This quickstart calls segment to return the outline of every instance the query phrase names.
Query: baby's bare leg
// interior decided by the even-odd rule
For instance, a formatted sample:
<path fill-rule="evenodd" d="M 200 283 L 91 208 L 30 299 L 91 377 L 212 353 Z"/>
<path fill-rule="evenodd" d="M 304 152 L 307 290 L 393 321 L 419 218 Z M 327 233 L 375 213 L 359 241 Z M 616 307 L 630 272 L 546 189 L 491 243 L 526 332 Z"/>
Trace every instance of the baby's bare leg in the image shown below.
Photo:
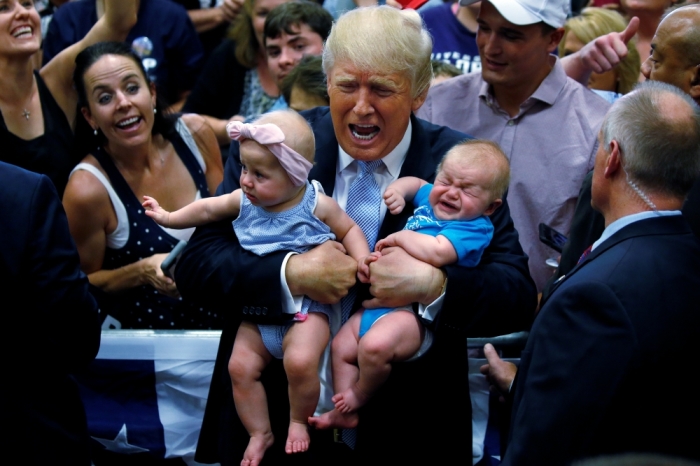
<path fill-rule="evenodd" d="M 293 324 L 285 336 L 283 343 L 283 349 L 284 353 L 283 362 L 289 385 L 290 417 L 290 423 L 285 450 L 288 454 L 306 451 L 309 447 L 308 419 L 314 412 L 318 403 L 320 392 L 320 381 L 318 375 L 318 370 L 321 357 L 330 337 L 330 331 L 327 317 L 319 313 L 309 313 L 306 321 Z"/>
<path fill-rule="evenodd" d="M 331 352 L 334 390 L 336 394 L 332 399 L 335 404 L 342 400 L 342 393 L 351 387 L 357 382 L 359 375 L 359 370 L 357 366 L 358 335 L 361 318 L 361 312 L 357 312 L 343 325 L 332 341 Z M 357 413 L 345 413 L 334 409 L 317 417 L 309 418 L 309 424 L 318 429 L 337 428 L 355 428 L 359 422 Z"/>
<path fill-rule="evenodd" d="M 387 379 L 391 371 L 391 363 L 407 360 L 418 351 L 425 335 L 425 330 L 414 313 L 408 310 L 400 310 L 386 315 L 377 321 L 362 338 L 359 343 L 358 352 L 359 377 L 356 383 L 342 393 L 342 403 L 338 409 L 347 412 L 355 411 L 365 404 L 368 400 Z"/>
<path fill-rule="evenodd" d="M 267 449 L 272 446 L 274 440 L 270 425 L 266 395 L 264 388 L 260 380 L 261 373 L 270 361 L 272 357 L 264 345 L 257 326 L 247 322 L 242 322 L 237 334 L 228 367 L 232 382 L 234 403 L 239 417 L 243 425 L 251 437 L 240 466 L 257 466 L 262 459 Z"/>

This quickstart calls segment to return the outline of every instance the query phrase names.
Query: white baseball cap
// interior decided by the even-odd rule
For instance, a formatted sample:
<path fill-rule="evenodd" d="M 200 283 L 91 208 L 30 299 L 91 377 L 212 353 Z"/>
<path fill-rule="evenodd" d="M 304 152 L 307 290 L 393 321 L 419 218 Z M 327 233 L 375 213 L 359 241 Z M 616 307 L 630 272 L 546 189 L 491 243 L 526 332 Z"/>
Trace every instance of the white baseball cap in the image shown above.
<path fill-rule="evenodd" d="M 565 23 L 571 7 L 570 0 L 488 0 L 499 12 L 505 19 L 514 24 L 519 25 L 527 25 L 542 22 L 556 28 L 562 27 Z M 460 6 L 466 6 L 481 0 L 460 0 Z"/>

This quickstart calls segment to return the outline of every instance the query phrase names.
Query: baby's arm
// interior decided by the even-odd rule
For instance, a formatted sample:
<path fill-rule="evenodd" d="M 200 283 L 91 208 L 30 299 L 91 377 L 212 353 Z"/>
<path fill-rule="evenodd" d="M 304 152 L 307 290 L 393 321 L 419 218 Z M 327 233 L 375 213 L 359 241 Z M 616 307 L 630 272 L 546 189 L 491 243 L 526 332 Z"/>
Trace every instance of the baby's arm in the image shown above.
<path fill-rule="evenodd" d="M 231 217 L 237 216 L 240 210 L 241 190 L 239 189 L 229 194 L 202 199 L 193 202 L 184 207 L 173 212 L 169 212 L 160 207 L 156 200 L 148 196 L 144 196 L 144 200 L 143 206 L 146 210 L 146 215 L 154 219 L 158 224 L 170 228 L 180 229 L 194 227 Z"/>
<path fill-rule="evenodd" d="M 336 236 L 337 240 L 341 242 L 350 256 L 361 264 L 363 264 L 366 257 L 370 255 L 367 240 L 364 234 L 360 228 L 340 207 L 333 199 L 325 195 L 319 193 L 317 204 L 314 214 L 329 227 Z"/>
<path fill-rule="evenodd" d="M 377 242 L 376 250 L 381 252 L 384 247 L 399 246 L 414 258 L 438 268 L 455 263 L 458 259 L 457 253 L 451 242 L 443 235 L 432 236 L 410 230 L 403 230 L 392 234 Z"/>
<path fill-rule="evenodd" d="M 413 177 L 402 177 L 391 183 L 384 192 L 384 200 L 390 213 L 394 215 L 399 214 L 404 208 L 406 203 L 406 199 L 413 199 L 420 188 L 427 183 L 427 182 L 419 178 Z"/>

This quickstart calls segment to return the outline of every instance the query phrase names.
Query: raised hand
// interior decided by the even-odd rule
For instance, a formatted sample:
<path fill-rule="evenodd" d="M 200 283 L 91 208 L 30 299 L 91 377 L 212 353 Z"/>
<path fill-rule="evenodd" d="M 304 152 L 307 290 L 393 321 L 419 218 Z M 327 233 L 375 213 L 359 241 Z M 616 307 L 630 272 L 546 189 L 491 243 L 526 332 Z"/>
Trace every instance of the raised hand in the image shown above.
<path fill-rule="evenodd" d="M 580 59 L 587 68 L 597 73 L 602 73 L 610 70 L 620 63 L 627 55 L 628 51 L 627 44 L 637 32 L 639 25 L 639 18 L 633 17 L 625 30 L 619 33 L 613 32 L 597 38 L 584 46 L 579 53 Z M 644 57 L 640 57 L 643 61 Z"/>
<path fill-rule="evenodd" d="M 167 227 L 169 226 L 169 220 L 170 212 L 165 210 L 158 204 L 157 200 L 151 197 L 147 196 L 143 196 L 144 200 L 142 205 L 146 211 L 145 210 L 146 215 L 152 218 L 160 225 Z"/>
<path fill-rule="evenodd" d="M 387 206 L 387 208 L 391 214 L 396 215 L 400 213 L 404 208 L 406 203 L 404 197 L 400 194 L 394 189 L 390 187 L 385 191 L 383 195 L 384 201 Z"/>

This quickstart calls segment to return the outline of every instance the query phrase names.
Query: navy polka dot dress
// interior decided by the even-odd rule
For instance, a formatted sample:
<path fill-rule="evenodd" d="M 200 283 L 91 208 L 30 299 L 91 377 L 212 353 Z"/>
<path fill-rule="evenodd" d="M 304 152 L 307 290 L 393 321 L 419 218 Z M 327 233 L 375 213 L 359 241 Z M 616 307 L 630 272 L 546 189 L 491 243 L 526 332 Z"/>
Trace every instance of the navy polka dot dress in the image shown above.
<path fill-rule="evenodd" d="M 150 285 L 143 285 L 117 294 L 96 293 L 103 320 L 108 316 L 120 323 L 122 329 L 222 329 L 222 319 L 209 309 L 161 294 Z M 92 153 L 106 172 L 115 191 L 126 208 L 129 224 L 129 237 L 126 244 L 120 249 L 106 248 L 102 269 L 109 270 L 118 268 L 159 253 L 169 253 L 179 241 L 166 232 L 149 217 L 145 215 L 142 205 L 108 155 L 100 149 Z M 174 131 L 168 138 L 191 175 L 202 197 L 209 197 L 205 176 L 197 160 L 178 133 Z"/>

